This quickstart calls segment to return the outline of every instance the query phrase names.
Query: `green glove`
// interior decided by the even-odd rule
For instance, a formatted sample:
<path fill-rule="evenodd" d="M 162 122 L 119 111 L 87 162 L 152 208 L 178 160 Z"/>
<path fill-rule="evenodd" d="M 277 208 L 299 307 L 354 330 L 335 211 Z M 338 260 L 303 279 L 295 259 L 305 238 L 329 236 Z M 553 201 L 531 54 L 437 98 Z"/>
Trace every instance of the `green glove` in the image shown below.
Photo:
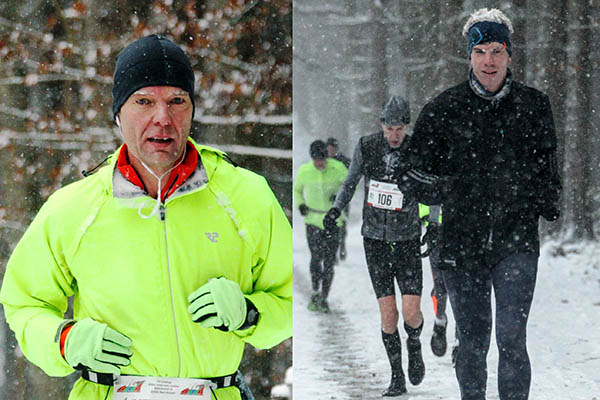
<path fill-rule="evenodd" d="M 76 369 L 82 369 L 87 368 L 96 372 L 109 373 L 120 375 L 120 366 L 128 366 L 130 363 L 130 358 L 132 354 L 130 347 L 132 343 L 131 339 L 105 325 L 90 318 L 86 318 L 76 322 L 68 333 L 65 344 L 65 359 L 69 365 Z"/>
<path fill-rule="evenodd" d="M 206 328 L 214 327 L 223 330 L 233 331 L 239 329 L 244 323 L 246 319 L 247 309 L 246 300 L 237 282 L 222 278 L 212 279 L 207 283 L 192 293 L 188 298 L 190 305 L 187 310 L 193 315 L 193 321 L 199 323 Z"/>

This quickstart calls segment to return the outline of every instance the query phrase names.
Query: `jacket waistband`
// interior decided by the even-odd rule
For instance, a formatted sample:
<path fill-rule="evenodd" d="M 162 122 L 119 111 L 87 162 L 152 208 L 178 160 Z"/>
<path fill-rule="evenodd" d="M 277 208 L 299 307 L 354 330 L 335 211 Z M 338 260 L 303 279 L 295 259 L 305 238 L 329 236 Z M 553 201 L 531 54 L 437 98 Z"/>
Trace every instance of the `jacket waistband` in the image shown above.
<path fill-rule="evenodd" d="M 113 374 L 103 373 L 98 373 L 93 371 L 87 370 L 82 370 L 81 372 L 82 378 L 91 382 L 99 384 L 108 386 L 112 386 L 116 378 Z M 232 374 L 224 376 L 212 378 L 200 378 L 211 381 L 216 384 L 218 389 L 225 388 L 225 387 L 234 386 L 236 381 L 235 378 L 239 371 L 237 371 Z"/>

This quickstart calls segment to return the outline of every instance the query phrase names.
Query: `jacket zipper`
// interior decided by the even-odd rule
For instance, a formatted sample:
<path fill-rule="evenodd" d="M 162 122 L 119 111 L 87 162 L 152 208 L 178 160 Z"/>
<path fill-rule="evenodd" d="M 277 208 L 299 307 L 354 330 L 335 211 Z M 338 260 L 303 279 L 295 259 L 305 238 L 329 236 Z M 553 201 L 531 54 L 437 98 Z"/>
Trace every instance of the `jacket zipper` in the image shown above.
<path fill-rule="evenodd" d="M 491 220 L 491 226 L 489 231 L 488 238 L 485 248 L 490 251 L 493 249 L 493 245 L 494 227 L 494 216 L 492 213 Z"/>
<path fill-rule="evenodd" d="M 176 341 L 178 358 L 178 366 L 177 377 L 180 377 L 181 371 L 181 354 L 180 343 L 178 335 L 176 315 L 175 313 L 173 292 L 172 283 L 171 267 L 168 249 L 168 239 L 166 221 L 166 211 L 165 207 L 162 202 L 159 209 L 160 215 L 160 220 L 163 221 L 165 241 L 165 247 L 167 263 L 167 267 L 169 279 L 169 288 L 171 300 L 171 308 L 174 326 L 174 329 Z"/>
<path fill-rule="evenodd" d="M 490 251 L 493 251 L 494 231 L 496 216 L 496 209 L 492 209 L 491 212 L 491 224 L 485 248 Z M 502 128 L 498 131 L 500 135 L 500 144 L 498 145 L 502 146 L 504 141 L 504 131 Z M 496 189 L 495 196 L 496 199 L 497 197 L 497 193 L 498 189 Z M 500 148 L 498 148 L 497 153 L 500 153 Z"/>

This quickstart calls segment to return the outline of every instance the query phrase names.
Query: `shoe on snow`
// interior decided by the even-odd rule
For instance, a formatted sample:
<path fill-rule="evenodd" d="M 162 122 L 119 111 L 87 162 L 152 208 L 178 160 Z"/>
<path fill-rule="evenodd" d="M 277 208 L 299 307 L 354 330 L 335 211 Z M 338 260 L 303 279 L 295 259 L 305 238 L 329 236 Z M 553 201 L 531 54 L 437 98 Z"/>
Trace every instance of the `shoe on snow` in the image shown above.
<path fill-rule="evenodd" d="M 320 309 L 321 299 L 319 293 L 313 293 L 310 301 L 307 308 L 311 311 L 319 311 Z"/>
<path fill-rule="evenodd" d="M 424 377 L 425 373 L 425 365 L 422 357 L 421 348 L 421 344 L 419 339 L 410 339 L 410 337 L 407 341 L 408 357 L 409 360 L 408 365 L 408 374 L 411 384 L 415 385 L 419 385 L 422 381 Z"/>
<path fill-rule="evenodd" d="M 441 357 L 445 355 L 447 349 L 446 332 L 446 326 L 442 325 L 434 324 L 433 333 L 431 340 L 431 348 L 434 355 Z"/>
<path fill-rule="evenodd" d="M 329 313 L 330 311 L 330 309 L 327 301 L 325 297 L 320 296 L 319 307 L 318 305 L 319 311 L 320 311 L 324 313 Z"/>
<path fill-rule="evenodd" d="M 395 397 L 407 393 L 404 374 L 402 374 L 397 376 L 393 373 L 391 382 L 388 388 L 382 392 L 382 397 Z"/>

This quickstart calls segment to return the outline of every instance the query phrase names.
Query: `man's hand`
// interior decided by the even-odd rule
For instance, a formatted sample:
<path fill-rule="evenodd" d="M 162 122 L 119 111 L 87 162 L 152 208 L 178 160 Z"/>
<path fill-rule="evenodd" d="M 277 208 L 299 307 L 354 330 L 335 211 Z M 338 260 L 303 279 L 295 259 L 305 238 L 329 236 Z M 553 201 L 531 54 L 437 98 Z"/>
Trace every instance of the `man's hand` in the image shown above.
<path fill-rule="evenodd" d="M 191 294 L 188 298 L 190 305 L 187 310 L 193 315 L 193 321 L 199 323 L 205 328 L 209 328 L 213 327 L 221 330 L 228 331 L 238 330 L 245 323 L 247 312 L 247 307 L 246 300 L 237 282 L 222 278 L 212 279 Z"/>
<path fill-rule="evenodd" d="M 421 245 L 427 245 L 427 248 L 425 252 L 421 253 L 421 257 L 424 258 L 429 256 L 433 250 L 437 245 L 439 234 L 439 228 L 438 224 L 434 222 L 430 222 L 428 226 L 425 234 L 421 240 Z"/>
<path fill-rule="evenodd" d="M 107 326 L 106 324 L 98 322 L 90 318 L 86 318 L 75 323 L 67 334 L 64 357 L 68 364 L 74 368 L 79 370 L 87 368 L 96 372 L 120 375 L 120 366 L 129 366 L 132 353 L 130 347 L 132 343 L 131 339 Z"/>
<path fill-rule="evenodd" d="M 327 213 L 324 217 L 323 222 L 325 229 L 329 231 L 334 230 L 337 226 L 337 220 L 341 214 L 341 212 L 338 208 L 334 207 L 332 207 Z"/>
<path fill-rule="evenodd" d="M 305 205 L 307 204 L 301 204 L 299 207 L 299 211 L 302 216 L 306 216 L 308 214 L 309 210 L 308 206 Z"/>

